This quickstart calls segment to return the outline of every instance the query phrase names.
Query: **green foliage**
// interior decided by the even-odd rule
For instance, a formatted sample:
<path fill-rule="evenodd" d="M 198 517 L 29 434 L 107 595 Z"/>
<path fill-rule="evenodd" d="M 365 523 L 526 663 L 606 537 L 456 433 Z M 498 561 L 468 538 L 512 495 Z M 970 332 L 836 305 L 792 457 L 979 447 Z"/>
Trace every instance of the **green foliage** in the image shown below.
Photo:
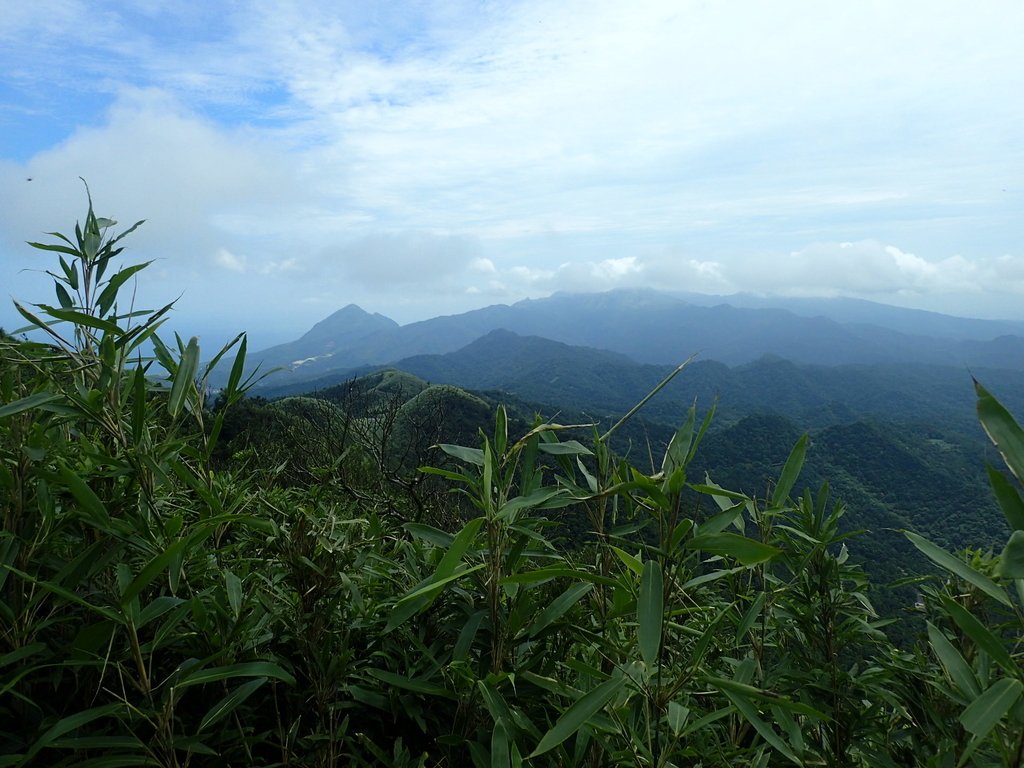
<path fill-rule="evenodd" d="M 799 766 L 1005 765 L 1024 763 L 1024 667 L 1021 662 L 1024 551 L 1019 483 L 1024 435 L 1007 411 L 979 385 L 979 417 L 1012 475 L 990 470 L 995 495 L 1012 531 L 999 556 L 976 550 L 954 555 L 914 532 L 905 544 L 946 574 L 921 585 L 922 634 L 917 647 L 894 648 L 875 609 L 867 577 L 848 550 L 860 544 L 823 482 L 817 494 L 798 490 L 814 460 L 815 442 L 771 418 L 751 421 L 751 437 L 771 457 L 751 486 L 739 491 L 701 457 L 723 437 L 708 433 L 713 415 L 691 408 L 646 470 L 615 451 L 630 423 L 567 425 L 537 418 L 531 426 L 451 386 L 432 386 L 396 372 L 378 372 L 328 392 L 271 403 L 246 399 L 244 336 L 203 365 L 197 340 L 164 343 L 156 333 L 169 306 L 154 313 L 120 309 L 119 293 L 146 265 L 113 269 L 122 236 L 108 234 L 115 223 L 95 216 L 90 202 L 84 226 L 41 249 L 59 254 L 55 305 L 18 306 L 44 342 L 0 336 L 0 765 L 152 765 Z M 205 400 L 210 369 L 233 349 L 232 374 L 212 407 Z M 867 442 L 879 442 L 874 428 L 857 428 Z M 585 520 L 587 537 L 570 535 Z"/>

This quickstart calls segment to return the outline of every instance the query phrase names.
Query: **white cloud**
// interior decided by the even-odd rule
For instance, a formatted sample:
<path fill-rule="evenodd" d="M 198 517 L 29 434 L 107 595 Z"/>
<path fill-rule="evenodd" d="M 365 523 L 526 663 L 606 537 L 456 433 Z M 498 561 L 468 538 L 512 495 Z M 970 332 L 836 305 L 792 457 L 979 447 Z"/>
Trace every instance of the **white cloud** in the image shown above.
<path fill-rule="evenodd" d="M 800 0 L 769 4 L 652 0 L 626 5 L 610 2 L 393 3 L 381 5 L 285 0 L 240 6 L 43 0 L 19 4 L 0 20 L 0 72 L 22 100 L 0 109 L 0 133 L 10 125 L 46 127 L 66 120 L 74 129 L 44 149 L 0 161 L 0 243 L 5 265 L 34 266 L 21 242 L 81 218 L 84 205 L 78 175 L 88 178 L 101 212 L 148 223 L 128 242 L 134 254 L 159 260 L 172 296 L 183 290 L 182 310 L 306 324 L 323 308 L 355 301 L 409 317 L 465 309 L 472 301 L 507 300 L 554 291 L 645 285 L 708 292 L 846 293 L 878 298 L 975 296 L 975 312 L 991 306 L 988 296 L 1024 295 L 1019 239 L 1024 207 L 1019 178 L 1024 156 L 1024 57 L 1017 32 L 1024 23 L 1024 5 L 1008 0 L 964 6 L 957 0 L 843 6 Z M 231 289 L 215 284 L 210 270 L 231 272 Z"/>
<path fill-rule="evenodd" d="M 245 259 L 231 252 L 224 248 L 218 248 L 214 255 L 214 260 L 217 265 L 232 272 L 242 273 L 246 271 L 246 266 Z"/>

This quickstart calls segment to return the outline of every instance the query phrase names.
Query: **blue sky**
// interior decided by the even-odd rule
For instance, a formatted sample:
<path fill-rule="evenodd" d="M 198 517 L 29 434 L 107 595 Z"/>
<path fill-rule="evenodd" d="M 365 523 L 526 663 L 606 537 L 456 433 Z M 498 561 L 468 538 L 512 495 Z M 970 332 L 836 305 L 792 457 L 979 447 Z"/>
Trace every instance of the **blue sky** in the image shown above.
<path fill-rule="evenodd" d="M 256 346 L 291 338 L 350 301 L 403 322 L 567 290 L 643 286 L 721 294 L 845 295 L 966 315 L 1024 318 L 1024 5 L 1015 0 L 902 2 L 452 2 L 119 2 L 40 0 L 14 4 L 0 17 L 0 264 L 5 293 L 26 301 L 50 301 L 45 258 L 23 245 L 50 230 L 69 230 L 85 210 L 80 175 L 89 181 L 99 215 L 146 223 L 129 241 L 129 258 L 157 260 L 140 283 L 140 299 L 154 306 L 181 295 L 175 326 L 215 342 L 235 330 L 249 330 Z M 0 325 L 20 325 L 5 300 Z"/>

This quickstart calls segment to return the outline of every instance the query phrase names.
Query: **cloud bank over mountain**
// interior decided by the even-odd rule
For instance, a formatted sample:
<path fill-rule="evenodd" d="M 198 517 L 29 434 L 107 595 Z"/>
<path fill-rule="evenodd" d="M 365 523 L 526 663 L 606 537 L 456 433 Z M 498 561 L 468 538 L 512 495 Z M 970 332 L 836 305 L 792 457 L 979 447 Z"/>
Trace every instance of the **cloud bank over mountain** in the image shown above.
<path fill-rule="evenodd" d="M 286 335 L 352 300 L 405 321 L 558 291 L 648 286 L 724 294 L 737 291 L 807 295 L 848 295 L 973 315 L 1024 316 L 1024 269 L 1021 265 L 1024 147 L 1024 56 L 1019 42 L 1024 6 L 1005 0 L 965 7 L 953 2 L 833 6 L 804 1 L 736 7 L 695 2 L 446 4 L 212 3 L 200 8 L 65 0 L 18 6 L 0 20 L 0 200 L 0 249 L 10 294 L 40 301 L 39 257 L 23 245 L 85 213 L 79 175 L 89 180 L 100 214 L 148 222 L 129 243 L 139 258 L 156 258 L 163 284 L 143 286 L 156 302 L 178 295 L 190 321 L 216 333 L 243 326 L 260 333 L 290 322 Z M 4 306 L 0 324 L 17 324 Z"/>

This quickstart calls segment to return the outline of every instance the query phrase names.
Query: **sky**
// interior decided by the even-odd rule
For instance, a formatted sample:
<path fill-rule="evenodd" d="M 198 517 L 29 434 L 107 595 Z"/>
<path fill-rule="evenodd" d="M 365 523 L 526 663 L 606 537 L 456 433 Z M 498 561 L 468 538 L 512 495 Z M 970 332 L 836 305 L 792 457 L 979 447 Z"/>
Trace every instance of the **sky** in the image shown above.
<path fill-rule="evenodd" d="M 136 305 L 161 306 L 177 297 L 174 329 L 216 343 L 244 329 L 255 347 L 289 340 L 349 302 L 404 322 L 559 292 L 638 287 L 728 295 L 848 296 L 969 316 L 1024 319 L 1024 4 L 1017 0 L 835 0 L 755 0 L 436 2 L 328 0 L 170 3 L 153 0 L 0 0 L 0 327 L 21 326 L 9 300 L 53 303 L 49 256 L 26 246 L 85 218 L 87 180 L 98 215 L 143 226 L 126 239 L 125 263 L 155 260 L 138 278 Z"/>

